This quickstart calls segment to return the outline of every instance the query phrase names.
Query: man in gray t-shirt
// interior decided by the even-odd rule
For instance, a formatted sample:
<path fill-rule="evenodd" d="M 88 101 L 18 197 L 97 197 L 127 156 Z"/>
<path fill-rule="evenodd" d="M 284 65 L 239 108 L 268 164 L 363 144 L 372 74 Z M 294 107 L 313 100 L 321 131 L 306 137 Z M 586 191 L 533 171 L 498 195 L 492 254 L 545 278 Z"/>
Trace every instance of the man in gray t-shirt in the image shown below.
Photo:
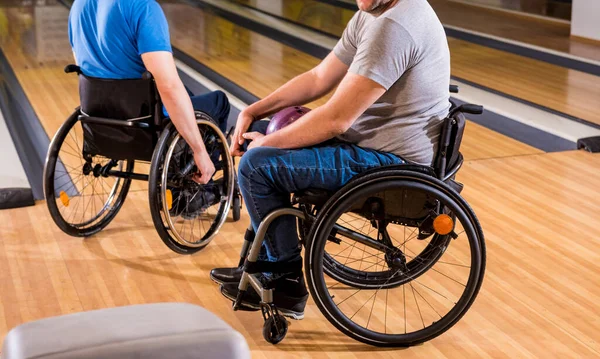
<path fill-rule="evenodd" d="M 293 79 L 265 98 L 248 107 L 239 115 L 231 149 L 233 155 L 243 155 L 239 164 L 239 184 L 254 230 L 271 210 L 290 206 L 290 193 L 312 188 L 336 191 L 354 176 L 371 168 L 410 161 L 429 166 L 433 161 L 442 121 L 449 109 L 449 88 L 450 68 L 448 47 L 442 25 L 426 0 L 357 0 L 360 10 L 352 19 L 337 46 L 317 67 Z M 304 285 L 302 271 L 290 265 L 300 259 L 295 218 L 284 216 L 276 219 L 269 227 L 259 259 L 266 261 L 285 263 L 281 268 L 289 268 L 290 273 L 269 273 L 270 287 L 275 288 L 274 301 L 281 314 L 297 319 L 302 318 L 308 294 Z M 266 136 L 264 121 L 255 121 L 269 116 L 284 108 L 308 103 L 323 96 L 338 87 L 325 105 L 316 108 L 288 126 Z M 219 268 L 211 270 L 211 279 L 222 284 L 221 291 L 229 299 L 235 299 L 242 272 L 240 268 Z M 250 287 L 242 304 L 247 309 L 259 309 L 260 297 Z M 251 141 L 245 154 L 241 151 L 246 140 Z"/>
<path fill-rule="evenodd" d="M 341 39 L 334 49 L 334 54 L 349 67 L 349 72 L 369 78 L 382 86 L 387 91 L 359 117 L 346 132 L 337 137 L 360 146 L 396 154 L 407 160 L 422 164 L 431 165 L 436 150 L 442 121 L 449 112 L 450 56 L 445 32 L 436 15 L 426 0 L 401 0 L 393 7 L 378 17 L 362 11 L 356 13 L 349 23 Z"/>

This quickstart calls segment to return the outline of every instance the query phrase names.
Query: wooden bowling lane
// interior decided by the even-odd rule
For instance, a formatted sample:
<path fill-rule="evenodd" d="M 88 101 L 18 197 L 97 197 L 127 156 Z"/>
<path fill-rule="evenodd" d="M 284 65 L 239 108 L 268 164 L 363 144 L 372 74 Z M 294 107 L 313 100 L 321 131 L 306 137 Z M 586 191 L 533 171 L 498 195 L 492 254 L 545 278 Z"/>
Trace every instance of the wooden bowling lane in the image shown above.
<path fill-rule="evenodd" d="M 444 24 L 494 36 L 545 48 L 596 61 L 600 61 L 600 45 L 596 42 L 582 40 L 570 37 L 570 24 L 540 19 L 492 9 L 488 9 L 455 1 L 439 0 L 428 0 Z"/>
<path fill-rule="evenodd" d="M 74 62 L 67 32 L 68 11 L 63 5 L 56 3 L 52 5 L 46 5 L 0 8 L 10 23 L 5 36 L 0 37 L 0 45 L 47 135 L 51 139 L 67 118 L 79 104 L 78 85 L 78 78 L 76 74 L 64 74 L 64 66 Z M 68 167 L 72 168 L 80 166 L 80 159 L 68 155 L 61 158 Z M 132 190 L 144 190 L 148 187 L 144 182 L 133 181 Z M 82 134 L 78 125 L 75 132 L 76 136 L 67 140 L 82 143 Z M 148 166 L 140 162 L 135 168 L 143 173 L 148 171 Z M 73 143 L 69 143 L 65 147 L 77 148 Z M 81 187 L 86 185 L 82 182 L 74 185 Z M 88 186 L 86 190 L 90 191 L 92 187 Z"/>
<path fill-rule="evenodd" d="M 470 310 L 456 325 L 443 335 L 422 345 L 405 349 L 387 349 L 368 347 L 344 336 L 325 320 L 310 298 L 304 321 L 292 321 L 287 338 L 276 347 L 262 340 L 262 319 L 259 313 L 233 312 L 229 301 L 221 297 L 218 287 L 209 278 L 209 270 L 215 266 L 235 266 L 248 218 L 244 209 L 240 223 L 227 222 L 213 242 L 194 256 L 183 256 L 172 253 L 162 244 L 153 227 L 144 192 L 130 193 L 117 219 L 102 232 L 84 240 L 64 235 L 52 222 L 43 203 L 31 207 L 0 212 L 0 308 L 0 341 L 10 328 L 27 321 L 78 311 L 132 304 L 172 301 L 198 304 L 215 313 L 243 334 L 250 346 L 254 358 L 279 357 L 293 358 L 314 357 L 424 358 L 482 358 L 539 358 L 554 354 L 563 357 L 593 358 L 600 355 L 600 346 L 597 340 L 600 322 L 593 320 L 600 309 L 600 283 L 594 280 L 600 273 L 600 238 L 597 231 L 599 205 L 592 197 L 600 183 L 593 170 L 600 165 L 600 156 L 575 151 L 569 152 L 467 161 L 458 178 L 466 184 L 464 195 L 478 216 L 485 234 L 488 252 L 487 270 L 482 290 Z M 372 321 L 381 320 L 379 313 Z"/>
<path fill-rule="evenodd" d="M 211 13 L 183 3 L 161 1 L 161 3 L 169 21 L 172 43 L 176 47 L 260 98 L 264 97 L 293 77 L 316 66 L 320 60 L 266 37 L 243 28 Z M 510 156 L 525 154 L 540 153 L 541 151 L 469 121 L 466 135 L 463 141 L 463 152 L 468 159 Z M 308 105 L 313 107 L 322 104 L 324 99 Z"/>
<path fill-rule="evenodd" d="M 570 24 L 514 13 L 469 4 L 465 1 L 439 0 L 429 0 L 429 2 L 445 25 L 464 29 L 478 33 L 520 42 L 530 45 L 548 49 L 595 61 L 600 61 L 600 44 L 595 41 L 570 37 Z M 284 3 L 286 15 L 292 14 L 304 16 L 314 8 L 319 7 L 328 10 L 318 10 L 330 14 L 338 14 L 348 10 L 342 7 L 336 6 L 334 11 L 329 9 L 331 2 L 316 0 L 279 0 Z M 262 0 L 227 0 L 256 4 Z M 340 0 L 355 5 L 356 0 Z M 334 24 L 336 20 L 334 16 L 333 20 Z"/>
<path fill-rule="evenodd" d="M 576 117 L 595 123 L 600 125 L 600 100 L 600 77 L 518 55 L 509 52 L 497 50 L 455 38 L 448 37 L 452 63 L 452 75 L 470 82 Z M 355 12 L 318 1 L 284 0 L 279 1 L 280 7 L 254 0 L 228 0 L 254 8 L 302 24 L 338 37 L 342 34 L 346 24 Z M 438 4 L 444 9 L 435 9 L 443 22 L 447 16 L 446 11 L 456 6 L 468 8 L 474 7 L 445 0 L 444 5 L 439 2 L 433 2 L 434 6 Z M 469 23 L 481 21 L 478 17 L 469 17 Z M 539 31 L 536 26 L 521 32 Z M 477 8 L 487 13 L 491 10 Z M 600 59 L 600 47 L 597 51 Z"/>
<path fill-rule="evenodd" d="M 600 124 L 600 101 L 594 100 L 600 97 L 600 77 L 575 70 L 569 69 L 506 52 L 485 47 L 454 38 L 448 38 L 451 51 L 452 75 L 523 100 L 549 108 L 596 124 Z"/>

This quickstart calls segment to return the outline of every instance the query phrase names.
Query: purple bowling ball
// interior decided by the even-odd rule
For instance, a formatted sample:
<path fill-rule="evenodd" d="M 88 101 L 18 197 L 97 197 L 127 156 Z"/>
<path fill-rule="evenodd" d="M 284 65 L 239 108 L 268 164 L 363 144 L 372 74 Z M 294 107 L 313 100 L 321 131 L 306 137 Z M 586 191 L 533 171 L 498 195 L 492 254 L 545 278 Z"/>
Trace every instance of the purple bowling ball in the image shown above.
<path fill-rule="evenodd" d="M 272 133 L 292 123 L 310 111 L 310 109 L 305 107 L 299 106 L 295 106 L 286 108 L 276 113 L 272 118 L 267 128 L 266 134 Z"/>

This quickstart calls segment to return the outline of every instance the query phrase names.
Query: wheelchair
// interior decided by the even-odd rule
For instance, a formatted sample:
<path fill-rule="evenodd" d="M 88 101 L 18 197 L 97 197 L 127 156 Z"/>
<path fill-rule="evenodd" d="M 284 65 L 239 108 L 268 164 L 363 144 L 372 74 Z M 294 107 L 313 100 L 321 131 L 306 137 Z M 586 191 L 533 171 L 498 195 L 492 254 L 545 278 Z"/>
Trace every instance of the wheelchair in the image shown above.
<path fill-rule="evenodd" d="M 110 80 L 87 77 L 75 64 L 65 67 L 65 73 L 78 73 L 79 80 L 80 105 L 59 129 L 50 143 L 44 170 L 44 192 L 50 214 L 59 228 L 69 235 L 80 237 L 91 236 L 106 227 L 120 210 L 134 180 L 148 181 L 148 196 L 153 223 L 163 242 L 173 251 L 183 254 L 192 254 L 204 248 L 215 236 L 226 220 L 232 206 L 234 220 L 240 219 L 241 197 L 236 185 L 234 164 L 228 148 L 228 136 L 223 134 L 213 119 L 205 113 L 196 110 L 196 120 L 206 148 L 215 166 L 215 174 L 207 185 L 199 185 L 191 179 L 196 169 L 191 149 L 165 114 L 151 73 L 146 72 L 142 79 Z"/>
<path fill-rule="evenodd" d="M 475 299 L 483 281 L 486 255 L 483 232 L 474 212 L 460 194 L 464 186 L 454 179 L 464 160 L 459 150 L 465 126 L 464 113 L 481 114 L 484 107 L 470 104 L 458 105 L 452 103 L 451 110 L 443 123 L 438 152 L 433 166 L 423 166 L 410 163 L 376 168 L 356 176 L 334 194 L 313 188 L 292 194 L 292 207 L 275 210 L 266 216 L 255 233 L 249 227 L 241 252 L 240 264 L 244 270 L 233 310 L 243 310 L 241 304 L 249 285 L 261 296 L 260 306 L 264 321 L 263 334 L 266 341 L 275 345 L 285 338 L 289 324 L 273 303 L 273 290 L 262 284 L 260 273 L 275 272 L 304 271 L 308 289 L 319 310 L 333 326 L 350 337 L 369 345 L 398 347 L 415 345 L 433 339 L 448 330 L 465 314 Z M 258 257 L 265 234 L 272 221 L 283 215 L 297 216 L 300 245 L 305 247 L 304 262 L 275 263 L 259 261 Z M 450 92 L 457 92 L 459 88 L 452 86 Z"/>

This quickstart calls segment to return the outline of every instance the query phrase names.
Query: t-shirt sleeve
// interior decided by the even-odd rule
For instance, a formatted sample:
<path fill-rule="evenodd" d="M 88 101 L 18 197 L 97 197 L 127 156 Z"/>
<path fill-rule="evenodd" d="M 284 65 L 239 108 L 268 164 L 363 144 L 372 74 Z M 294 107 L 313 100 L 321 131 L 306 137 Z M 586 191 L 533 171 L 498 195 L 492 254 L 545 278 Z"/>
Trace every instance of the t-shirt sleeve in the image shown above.
<path fill-rule="evenodd" d="M 369 28 L 366 33 L 361 36 L 361 41 L 357 47 L 356 54 L 350 67 L 349 72 L 366 77 L 376 82 L 382 86 L 387 90 L 403 75 L 405 71 L 411 67 L 415 51 L 415 44 L 413 39 L 403 26 L 392 20 L 388 19 L 382 19 L 382 21 L 375 22 Z"/>
<path fill-rule="evenodd" d="M 138 19 L 136 31 L 137 39 L 137 44 L 139 55 L 150 52 L 163 51 L 172 52 L 168 23 L 164 13 L 159 4 L 155 0 L 144 2 L 137 9 L 133 10 L 139 13 L 134 18 Z"/>
<path fill-rule="evenodd" d="M 69 13 L 68 22 L 68 32 L 69 42 L 72 49 L 74 49 L 73 35 L 72 22 L 72 12 Z"/>
<path fill-rule="evenodd" d="M 341 61 L 348 66 L 350 66 L 356 53 L 357 48 L 354 35 L 356 31 L 356 23 L 358 15 L 358 11 L 351 19 L 345 29 L 340 39 L 334 48 L 333 51 L 337 58 Z"/>

